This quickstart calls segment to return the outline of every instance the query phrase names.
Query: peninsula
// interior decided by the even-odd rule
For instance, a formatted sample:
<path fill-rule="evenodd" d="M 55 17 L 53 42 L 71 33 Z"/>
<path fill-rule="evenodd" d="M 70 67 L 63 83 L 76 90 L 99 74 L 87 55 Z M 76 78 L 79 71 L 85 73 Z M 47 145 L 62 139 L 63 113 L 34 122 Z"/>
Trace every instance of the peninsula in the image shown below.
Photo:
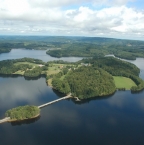
<path fill-rule="evenodd" d="M 58 91 L 62 93 L 67 94 L 71 93 L 72 97 L 77 97 L 80 99 L 85 99 L 98 96 L 105 96 L 113 94 L 117 90 L 131 90 L 132 92 L 136 92 L 140 91 L 144 89 L 144 84 L 143 80 L 139 78 L 140 69 L 133 64 L 111 57 L 104 57 L 100 58 L 90 58 L 84 59 L 78 62 L 72 63 L 59 60 L 59 61 L 44 62 L 38 59 L 26 58 L 11 60 L 0 61 L 0 75 L 22 75 L 27 78 L 34 78 L 39 77 L 43 74 L 46 79 L 47 84 L 52 87 Z"/>

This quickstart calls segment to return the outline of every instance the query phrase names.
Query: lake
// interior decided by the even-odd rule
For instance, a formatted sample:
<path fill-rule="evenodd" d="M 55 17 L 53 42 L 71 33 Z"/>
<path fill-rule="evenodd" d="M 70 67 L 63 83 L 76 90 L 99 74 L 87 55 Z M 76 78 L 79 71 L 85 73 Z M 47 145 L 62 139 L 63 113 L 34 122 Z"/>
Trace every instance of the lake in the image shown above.
<path fill-rule="evenodd" d="M 104 97 L 96 98 L 92 100 L 87 100 L 84 102 L 76 102 L 70 99 L 61 101 L 41 109 L 41 116 L 35 120 L 18 123 L 6 123 L 0 124 L 0 141 L 2 145 L 6 145 L 10 144 L 13 145 L 17 144 L 26 145 L 72 145 L 76 144 L 81 145 L 107 145 L 144 145 L 144 137 L 143 139 L 144 131 L 144 91 L 132 95 L 130 91 L 118 91 L 113 95 L 108 97 Z M 46 85 L 45 78 L 41 78 L 37 80 L 27 80 L 23 77 L 0 77 L 0 118 L 3 118 L 5 111 L 14 107 L 27 104 L 32 105 L 40 105 L 47 102 L 57 99 L 63 96 Z M 44 55 L 40 56 L 43 52 L 34 50 L 28 50 L 29 54 L 27 57 L 40 58 L 44 58 L 46 62 L 50 60 Z M 144 78 L 143 69 L 144 71 L 144 59 L 139 58 L 135 61 L 131 61 L 141 68 L 141 78 Z M 17 54 L 11 54 L 11 58 L 16 58 L 25 57 L 24 51 L 27 52 L 26 50 L 11 50 L 18 52 Z M 6 59 L 10 59 L 10 54 L 1 54 L 0 57 L 3 56 L 2 60 Z M 70 61 L 72 60 L 66 58 Z"/>
<path fill-rule="evenodd" d="M 17 59 L 25 57 L 27 57 L 39 59 L 44 61 L 44 62 L 56 60 L 62 60 L 71 62 L 75 62 L 80 60 L 83 58 L 81 57 L 65 57 L 59 58 L 51 57 L 51 56 L 46 54 L 46 50 L 36 50 L 20 49 L 13 49 L 8 53 L 4 53 L 0 54 L 0 61 L 2 60 L 13 59 Z"/>

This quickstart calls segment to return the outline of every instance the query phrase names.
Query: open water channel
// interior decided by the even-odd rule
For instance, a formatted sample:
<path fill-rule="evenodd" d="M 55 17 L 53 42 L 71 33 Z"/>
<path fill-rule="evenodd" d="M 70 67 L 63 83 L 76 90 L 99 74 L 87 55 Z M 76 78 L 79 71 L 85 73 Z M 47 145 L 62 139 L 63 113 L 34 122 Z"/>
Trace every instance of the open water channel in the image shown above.
<path fill-rule="evenodd" d="M 15 124 L 7 123 L 0 124 L 0 145 L 18 145 L 16 144 L 26 145 L 92 145 L 144 145 L 144 91 L 137 94 L 133 94 L 129 91 L 117 91 L 114 95 L 107 97 L 96 98 L 92 100 L 88 100 L 84 102 L 77 103 L 70 99 L 61 101 L 41 109 L 41 116 L 35 120 Z M 3 118 L 5 111 L 14 107 L 27 104 L 32 105 L 40 105 L 47 102 L 57 99 L 63 95 L 56 92 L 46 85 L 45 78 L 40 78 L 36 80 L 25 80 L 24 77 L 17 77 L 13 78 L 9 77 L 0 77 L 0 118 Z M 29 57 L 41 59 L 44 61 L 56 60 L 57 59 L 45 54 L 45 51 L 27 50 L 17 49 L 13 49 L 10 53 L 0 54 L 0 60 L 21 58 L 24 57 Z M 141 70 L 140 76 L 144 79 L 144 58 L 140 58 L 131 62 L 138 66 Z M 77 61 L 82 58 L 68 57 L 70 58 L 62 58 L 63 60 L 72 61 Z"/>

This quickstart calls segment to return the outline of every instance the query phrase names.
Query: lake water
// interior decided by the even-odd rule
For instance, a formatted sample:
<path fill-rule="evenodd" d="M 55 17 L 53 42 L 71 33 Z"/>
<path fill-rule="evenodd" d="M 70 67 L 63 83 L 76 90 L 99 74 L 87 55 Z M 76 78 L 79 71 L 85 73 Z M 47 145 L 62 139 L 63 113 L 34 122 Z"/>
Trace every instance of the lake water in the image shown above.
<path fill-rule="evenodd" d="M 129 91 L 117 91 L 113 96 L 107 97 L 96 98 L 92 100 L 88 100 L 84 102 L 79 103 L 74 101 L 70 99 L 61 101 L 54 104 L 41 109 L 41 116 L 36 120 L 29 121 L 17 124 L 6 123 L 0 124 L 0 143 L 3 145 L 7 145 L 9 144 L 14 145 L 18 144 L 25 145 L 79 145 L 107 145 L 144 145 L 144 137 L 143 139 L 144 131 L 144 91 L 137 94 L 133 94 Z M 40 105 L 47 102 L 57 99 L 63 95 L 56 92 L 46 85 L 45 78 L 41 78 L 37 80 L 25 80 L 24 77 L 14 77 L 16 78 L 6 77 L 7 78 L 0 77 L 0 118 L 3 118 L 5 111 L 11 108 L 16 107 L 20 105 L 24 105 L 28 104 L 33 105 Z M 132 62 L 140 67 L 143 72 L 144 68 L 144 59 L 139 59 Z M 34 57 L 33 51 L 29 51 L 29 57 Z M 41 58 L 38 54 L 34 58 Z M 17 58 L 20 56 L 18 55 L 12 54 Z M 141 77 L 144 78 L 143 73 L 141 73 Z M 23 57 L 22 49 L 21 56 Z M 9 59 L 9 53 L 7 59 Z M 49 61 L 48 59 L 45 61 Z M 5 58 L 6 59 L 6 53 Z"/>
<path fill-rule="evenodd" d="M 67 61 L 74 62 L 78 61 L 82 59 L 82 57 L 65 57 L 59 58 L 51 57 L 51 56 L 46 54 L 46 50 L 35 50 L 19 49 L 13 49 L 8 53 L 4 53 L 0 54 L 0 62 L 1 60 L 12 59 L 17 59 L 25 57 L 27 57 L 39 59 L 44 61 L 44 62 L 56 60 L 62 60 Z"/>

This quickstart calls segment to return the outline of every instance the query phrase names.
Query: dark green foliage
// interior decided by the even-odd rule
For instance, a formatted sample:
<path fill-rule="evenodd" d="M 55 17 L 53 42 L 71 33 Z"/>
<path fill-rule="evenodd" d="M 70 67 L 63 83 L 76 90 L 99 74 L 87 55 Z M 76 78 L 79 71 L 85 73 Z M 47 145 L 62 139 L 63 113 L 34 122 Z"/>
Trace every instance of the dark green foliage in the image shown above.
<path fill-rule="evenodd" d="M 123 88 L 116 88 L 120 91 L 125 91 L 127 89 Z"/>
<path fill-rule="evenodd" d="M 17 65 L 17 66 L 12 63 L 14 62 L 7 61 L 9 62 L 5 61 L 1 61 L 3 62 L 0 62 L 0 74 L 12 74 L 19 70 L 24 71 L 28 70 L 26 69 L 31 69 L 32 67 L 32 66 L 27 64 L 23 64 Z"/>
<path fill-rule="evenodd" d="M 114 76 L 121 76 L 126 77 L 131 79 L 135 82 L 137 86 L 132 87 L 131 90 L 132 91 L 134 92 L 139 91 L 144 89 L 144 85 L 143 80 L 138 77 L 140 72 L 139 68 L 135 66 L 135 65 L 118 59 L 111 57 L 104 57 L 106 58 L 94 59 L 84 59 L 80 62 L 86 63 L 90 63 L 93 64 L 94 67 L 99 67 L 103 69 L 109 73 Z"/>
<path fill-rule="evenodd" d="M 90 61 L 93 65 L 94 66 L 100 67 L 101 68 L 105 70 L 114 76 L 123 76 L 128 77 L 125 75 L 129 74 L 132 74 L 138 76 L 140 72 L 139 67 L 138 69 L 135 65 L 128 62 L 123 61 L 116 58 L 110 57 L 104 57 L 106 58 L 95 59 L 91 59 Z"/>
<path fill-rule="evenodd" d="M 94 56 L 97 57 L 103 57 L 104 55 L 107 51 L 105 51 L 101 52 L 102 47 L 98 45 L 94 44 L 86 43 L 74 43 L 70 44 L 64 44 L 62 45 L 62 49 L 52 50 L 48 50 L 46 53 L 54 57 L 67 57 L 72 56 L 87 57 L 93 56 L 94 58 Z"/>
<path fill-rule="evenodd" d="M 41 64 L 44 65 L 46 63 L 41 60 L 32 58 L 25 58 L 27 57 L 24 58 L 11 60 L 13 63 L 20 62 L 28 62 L 37 64 Z"/>
<path fill-rule="evenodd" d="M 48 70 L 48 67 L 47 66 L 43 66 L 42 65 L 41 70 L 44 71 Z"/>
<path fill-rule="evenodd" d="M 107 54 L 113 54 L 118 57 L 133 60 L 137 58 L 135 57 L 144 57 L 144 43 L 143 41 L 131 40 L 125 40 L 108 38 L 94 37 L 77 37 L 47 36 L 0 36 L 0 53 L 9 52 L 12 48 L 16 48 L 37 49 L 41 49 L 46 50 L 49 48 L 51 49 L 46 53 L 49 54 L 54 57 L 73 56 L 89 57 L 93 57 L 97 58 L 102 57 Z"/>
<path fill-rule="evenodd" d="M 67 94 L 71 92 L 70 87 L 66 79 L 62 79 L 60 78 L 64 75 L 63 72 L 59 72 L 59 73 L 53 76 L 52 84 L 53 88 L 57 90 L 62 93 Z"/>
<path fill-rule="evenodd" d="M 60 74 L 55 76 L 52 82 L 53 87 L 59 91 L 63 93 L 69 93 L 71 92 L 73 96 L 79 97 L 80 99 L 84 99 L 93 97 L 98 96 L 103 96 L 108 95 L 114 93 L 116 88 L 115 87 L 114 81 L 112 76 L 105 71 L 101 69 L 89 67 L 81 67 L 68 73 L 67 74 L 64 79 L 65 80 L 61 80 L 61 76 Z"/>
<path fill-rule="evenodd" d="M 99 58 L 104 56 L 108 54 L 113 54 L 118 57 L 131 60 L 135 60 L 137 56 L 138 57 L 144 57 L 144 43 L 143 41 L 125 40 L 116 39 L 104 38 L 92 37 L 94 38 L 88 37 L 82 38 L 81 36 L 81 38 L 77 38 L 77 40 L 68 42 L 66 43 L 59 43 L 59 47 L 62 49 L 56 49 L 47 51 L 47 55 L 48 54 L 55 57 L 73 56 L 86 57 L 92 57 Z"/>
<path fill-rule="evenodd" d="M 66 77 L 70 86 L 71 90 L 71 93 L 75 96 L 79 97 L 81 99 L 92 98 L 90 97 L 101 96 L 109 95 L 113 93 L 114 93 L 116 88 L 115 87 L 114 81 L 112 76 L 105 71 L 101 69 L 97 68 L 89 67 L 80 67 L 72 72 Z"/>
<path fill-rule="evenodd" d="M 52 82 L 53 87 L 57 90 L 62 93 L 67 94 L 71 92 L 70 87 L 66 79 L 62 80 L 61 80 L 58 78 L 54 78 Z"/>
<path fill-rule="evenodd" d="M 45 65 L 45 64 L 42 60 L 29 58 L 24 58 L 20 59 L 8 60 L 0 61 L 0 74 L 12 74 L 19 70 L 24 71 L 25 71 L 25 76 L 34 77 L 38 76 L 42 73 L 40 72 L 47 70 L 47 67 L 45 66 L 40 67 L 42 68 L 38 67 L 37 67 L 33 69 L 32 70 L 32 66 L 28 64 L 24 64 L 14 65 L 15 63 L 20 62 L 28 62 L 37 64 L 41 64 Z"/>
<path fill-rule="evenodd" d="M 11 109 L 7 111 L 6 110 L 5 116 L 8 117 L 9 117 L 13 120 L 20 120 L 29 119 L 34 117 L 40 114 L 40 109 L 36 106 L 31 106 L 27 105 L 25 106 L 20 106 L 16 108 Z"/>
<path fill-rule="evenodd" d="M 11 49 L 7 48 L 8 49 L 0 48 L 0 54 L 3 53 L 7 53 L 11 51 Z"/>
<path fill-rule="evenodd" d="M 63 74 L 66 75 L 68 72 L 69 71 L 68 68 L 64 68 L 63 70 Z"/>
<path fill-rule="evenodd" d="M 131 89 L 132 92 L 138 92 L 144 89 L 144 83 L 141 79 L 140 82 L 138 86 L 133 86 Z"/>
<path fill-rule="evenodd" d="M 24 74 L 24 76 L 29 77 L 37 77 L 41 75 L 42 69 L 43 68 L 37 67 L 33 68 L 35 69 L 30 70 L 26 70 Z"/>

